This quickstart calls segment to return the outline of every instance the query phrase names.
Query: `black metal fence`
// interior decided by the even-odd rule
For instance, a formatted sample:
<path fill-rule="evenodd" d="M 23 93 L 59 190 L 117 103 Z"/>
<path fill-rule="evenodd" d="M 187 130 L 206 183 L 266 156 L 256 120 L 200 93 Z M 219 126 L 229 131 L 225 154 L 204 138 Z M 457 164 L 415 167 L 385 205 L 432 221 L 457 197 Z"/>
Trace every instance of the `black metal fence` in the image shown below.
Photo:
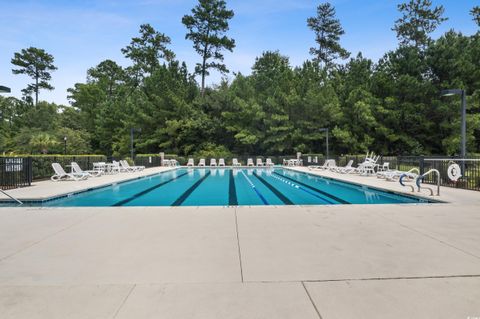
<path fill-rule="evenodd" d="M 417 168 L 422 175 L 433 169 L 438 170 L 440 174 L 440 184 L 446 187 L 450 187 L 480 191 L 480 157 L 469 157 L 465 159 L 457 157 L 433 156 L 380 156 L 377 164 L 381 165 L 388 163 L 390 169 L 396 169 L 402 171 L 408 171 L 413 168 Z M 353 160 L 353 166 L 355 167 L 360 163 L 364 161 L 366 157 L 365 155 L 355 155 L 351 156 L 348 155 L 344 156 L 333 156 L 329 159 L 335 159 L 338 166 L 346 166 L 349 160 Z M 454 163 L 458 164 L 462 170 L 462 178 L 455 182 L 448 177 L 448 167 Z M 322 156 L 315 156 L 307 155 L 302 157 L 305 166 L 318 165 L 322 165 L 326 159 Z M 429 184 L 437 184 L 437 178 L 436 174 L 430 174 L 424 177 L 423 182 Z"/>
<path fill-rule="evenodd" d="M 381 165 L 388 162 L 390 169 L 406 171 L 416 167 L 422 175 L 431 169 L 439 170 L 441 178 L 440 182 L 442 186 L 459 188 L 480 191 L 480 156 L 463 159 L 455 157 L 415 156 L 381 156 L 377 163 Z M 32 180 L 48 179 L 53 173 L 51 164 L 55 162 L 60 163 L 67 171 L 71 162 L 77 162 L 83 170 L 93 169 L 93 162 L 109 161 L 116 159 L 100 155 L 87 156 L 83 155 L 73 156 L 54 155 L 50 156 L 16 157 L 0 157 L 0 188 L 7 189 L 31 185 Z M 284 160 L 295 159 L 297 156 L 266 156 L 243 155 L 239 156 L 224 156 L 227 165 L 231 165 L 233 157 L 245 165 L 250 157 L 256 164 L 256 159 L 260 159 L 264 162 L 268 157 L 276 164 L 282 164 Z M 331 156 L 330 159 L 335 159 L 338 166 L 345 166 L 352 159 L 354 168 L 365 160 L 366 155 L 347 155 L 343 156 Z M 142 165 L 146 167 L 152 167 L 161 166 L 161 156 L 140 155 L 135 158 L 135 165 Z M 306 154 L 301 156 L 304 166 L 323 165 L 326 159 L 322 154 Z M 452 181 L 448 178 L 448 167 L 453 163 L 457 163 L 462 169 L 463 177 L 456 182 Z M 164 159 L 176 159 L 182 165 L 186 165 L 189 157 L 181 157 L 173 155 L 166 155 Z M 436 184 L 436 174 L 425 176 L 424 183 Z M 192 157 L 197 165 L 200 157 Z M 210 158 L 205 158 L 208 166 Z"/>
<path fill-rule="evenodd" d="M 25 158 L 21 157 L 0 157 L 0 188 L 4 190 L 10 189 L 21 187 L 30 186 L 32 181 L 32 158 L 28 157 Z"/>
<path fill-rule="evenodd" d="M 135 159 L 134 164 L 138 166 L 144 166 L 147 168 L 161 166 L 162 164 L 160 156 L 137 156 Z"/>
<path fill-rule="evenodd" d="M 408 170 L 412 168 L 417 168 L 422 175 L 432 169 L 438 170 L 440 174 L 440 185 L 450 187 L 472 190 L 480 191 L 480 157 L 470 157 L 466 158 L 438 156 L 400 156 L 396 158 L 398 162 L 397 169 L 404 171 Z M 462 171 L 462 177 L 456 182 L 451 180 L 448 176 L 448 169 L 451 164 L 458 164 Z M 437 184 L 436 175 L 434 174 L 430 174 L 424 178 L 424 183 L 433 184 Z"/>

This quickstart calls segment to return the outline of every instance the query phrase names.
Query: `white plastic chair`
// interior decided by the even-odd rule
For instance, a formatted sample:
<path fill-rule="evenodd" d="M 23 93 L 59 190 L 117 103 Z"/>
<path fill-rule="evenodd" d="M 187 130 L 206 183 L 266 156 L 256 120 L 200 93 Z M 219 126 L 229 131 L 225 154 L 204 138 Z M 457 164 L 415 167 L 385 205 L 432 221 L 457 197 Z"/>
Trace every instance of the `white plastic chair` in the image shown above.
<path fill-rule="evenodd" d="M 204 160 L 203 158 L 199 160 L 198 166 L 201 167 L 205 167 L 206 166 L 205 162 L 205 158 Z"/>
<path fill-rule="evenodd" d="M 218 164 L 218 166 L 222 166 L 225 167 L 225 160 L 222 158 L 220 158 Z"/>
<path fill-rule="evenodd" d="M 194 159 L 193 158 L 189 158 L 187 164 L 187 166 L 194 166 Z"/>
<path fill-rule="evenodd" d="M 216 167 L 217 165 L 216 159 L 212 158 L 210 161 L 210 166 L 212 167 Z"/>
<path fill-rule="evenodd" d="M 252 166 L 253 168 L 254 164 L 253 159 L 249 158 L 248 158 L 247 162 L 247 166 Z"/>

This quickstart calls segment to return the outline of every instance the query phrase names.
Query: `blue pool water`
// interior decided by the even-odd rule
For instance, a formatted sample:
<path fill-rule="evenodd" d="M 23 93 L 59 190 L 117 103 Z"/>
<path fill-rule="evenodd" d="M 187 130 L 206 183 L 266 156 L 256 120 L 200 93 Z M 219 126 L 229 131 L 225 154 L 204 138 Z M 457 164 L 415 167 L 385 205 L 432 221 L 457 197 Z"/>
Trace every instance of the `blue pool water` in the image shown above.
<path fill-rule="evenodd" d="M 424 200 L 391 193 L 281 168 L 221 168 L 187 169 L 183 168 L 143 178 L 40 203 L 28 203 L 24 205 L 49 207 L 80 206 L 213 206 L 258 205 L 322 205 L 357 204 L 414 203 L 427 202 Z"/>

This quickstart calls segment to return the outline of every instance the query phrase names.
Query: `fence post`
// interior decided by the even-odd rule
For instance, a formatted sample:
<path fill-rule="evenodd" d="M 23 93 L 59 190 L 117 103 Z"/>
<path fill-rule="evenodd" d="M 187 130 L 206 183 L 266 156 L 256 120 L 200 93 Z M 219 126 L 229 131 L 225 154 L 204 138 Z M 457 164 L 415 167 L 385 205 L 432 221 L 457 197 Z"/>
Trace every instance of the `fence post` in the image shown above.
<path fill-rule="evenodd" d="M 28 176 L 27 178 L 28 182 L 28 186 L 32 186 L 31 185 L 33 178 L 33 161 L 32 157 L 28 157 L 27 160 L 27 170 Z"/>
<path fill-rule="evenodd" d="M 424 156 L 421 156 L 419 159 L 419 164 L 420 174 L 423 175 L 424 173 L 425 166 L 424 165 Z"/>

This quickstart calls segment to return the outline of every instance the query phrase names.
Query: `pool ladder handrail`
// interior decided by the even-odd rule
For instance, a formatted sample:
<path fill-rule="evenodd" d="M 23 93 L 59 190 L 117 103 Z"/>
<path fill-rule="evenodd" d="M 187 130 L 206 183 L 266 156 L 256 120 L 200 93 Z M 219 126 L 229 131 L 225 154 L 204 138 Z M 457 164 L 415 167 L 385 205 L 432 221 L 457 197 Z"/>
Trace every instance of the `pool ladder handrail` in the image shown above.
<path fill-rule="evenodd" d="M 15 201 L 21 205 L 23 205 L 23 202 L 16 198 L 12 196 L 3 190 L 1 188 L 0 191 L 1 193 Z"/>
<path fill-rule="evenodd" d="M 415 188 L 414 185 L 408 184 L 403 183 L 402 179 L 404 178 L 402 177 L 407 177 L 411 179 L 412 179 L 411 175 L 408 174 L 416 174 L 417 176 L 421 173 L 420 172 L 418 168 L 413 168 L 408 171 L 400 176 L 399 180 L 400 184 L 404 187 L 410 187 L 411 191 L 411 192 L 415 192 Z"/>
<path fill-rule="evenodd" d="M 416 180 L 416 184 L 418 188 L 418 192 L 421 192 L 421 189 L 426 189 L 430 190 L 430 196 L 434 196 L 434 191 L 432 188 L 428 187 L 422 187 L 420 184 L 426 176 L 432 174 L 432 173 L 436 173 L 437 177 L 437 192 L 436 196 L 440 196 L 440 181 L 441 183 L 440 177 L 440 173 L 438 170 L 434 169 L 431 169 L 422 175 L 418 176 Z"/>

